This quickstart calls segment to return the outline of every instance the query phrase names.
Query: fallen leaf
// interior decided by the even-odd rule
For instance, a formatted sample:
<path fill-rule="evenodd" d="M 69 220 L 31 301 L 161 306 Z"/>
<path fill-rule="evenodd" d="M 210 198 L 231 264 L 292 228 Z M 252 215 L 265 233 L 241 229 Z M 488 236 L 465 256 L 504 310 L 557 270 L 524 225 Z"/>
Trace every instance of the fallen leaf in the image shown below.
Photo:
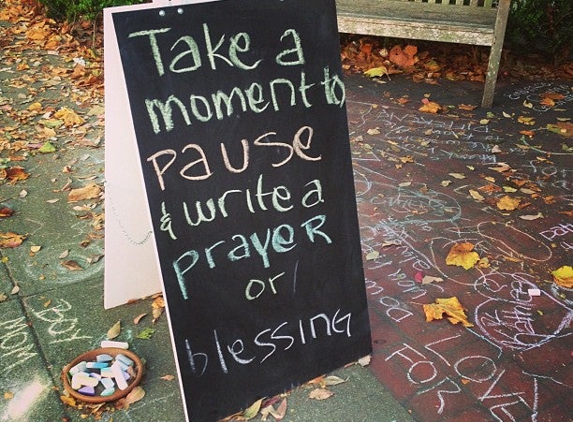
<path fill-rule="evenodd" d="M 278 421 L 281 421 L 286 416 L 287 408 L 287 400 L 286 398 L 281 401 L 281 402 L 277 408 L 277 410 L 273 412 L 271 412 L 272 416 Z"/>
<path fill-rule="evenodd" d="M 371 128 L 373 129 L 368 129 L 367 134 L 372 135 L 379 135 L 381 133 L 379 129 L 377 128 Z"/>
<path fill-rule="evenodd" d="M 334 386 L 347 382 L 347 380 L 345 380 L 339 377 L 332 375 L 324 378 L 324 385 L 327 386 Z"/>
<path fill-rule="evenodd" d="M 446 258 L 446 264 L 453 266 L 460 266 L 467 270 L 471 269 L 478 262 L 480 258 L 477 252 L 473 251 L 474 245 L 468 242 L 464 242 L 453 245 L 448 254 Z"/>
<path fill-rule="evenodd" d="M 389 76 L 388 69 L 384 66 L 380 66 L 378 67 L 372 68 L 364 72 L 364 76 L 365 75 L 371 78 L 377 77 L 381 77 L 385 75 Z"/>
<path fill-rule="evenodd" d="M 155 331 L 154 329 L 150 327 L 147 327 L 135 337 L 139 338 L 137 339 L 142 339 L 146 340 L 150 339 L 153 335 Z"/>
<path fill-rule="evenodd" d="M 79 271 L 84 269 L 75 261 L 73 260 L 64 260 L 66 261 L 62 261 L 61 265 L 71 271 Z"/>
<path fill-rule="evenodd" d="M 21 235 L 11 232 L 5 233 L 0 233 L 0 248 L 14 248 L 20 246 L 25 239 L 26 239 L 26 235 Z"/>
<path fill-rule="evenodd" d="M 14 211 L 8 207 L 4 207 L 0 208 L 0 218 L 6 218 L 12 216 L 14 213 Z"/>
<path fill-rule="evenodd" d="M 17 166 L 13 167 L 10 167 L 6 169 L 5 170 L 5 175 L 6 179 L 8 179 L 11 184 L 15 184 L 18 181 L 25 180 L 29 178 L 30 174 L 25 172 L 24 168 Z"/>
<path fill-rule="evenodd" d="M 76 401 L 73 397 L 62 395 L 61 394 L 60 399 L 64 404 L 65 404 L 72 407 L 76 407 Z"/>
<path fill-rule="evenodd" d="M 52 153 L 56 151 L 56 150 L 55 146 L 48 141 L 47 140 L 38 150 L 38 152 L 43 153 Z"/>
<path fill-rule="evenodd" d="M 536 220 L 540 218 L 544 218 L 544 216 L 540 211 L 538 214 L 532 215 L 525 215 L 519 216 L 519 218 L 527 221 L 531 221 Z"/>
<path fill-rule="evenodd" d="M 90 199 L 95 199 L 100 195 L 102 191 L 100 187 L 96 184 L 92 183 L 82 188 L 74 189 L 71 190 L 68 195 L 68 202 L 77 202 Z"/>
<path fill-rule="evenodd" d="M 433 113 L 431 114 L 436 114 L 443 108 L 438 103 L 430 101 L 426 99 L 422 100 L 423 104 L 418 110 L 422 112 Z"/>
<path fill-rule="evenodd" d="M 369 365 L 371 361 L 371 355 L 368 355 L 363 357 L 358 360 L 358 364 L 362 366 L 363 367 L 365 367 Z"/>
<path fill-rule="evenodd" d="M 573 267 L 569 266 L 562 266 L 556 270 L 551 273 L 556 284 L 562 287 L 569 288 L 573 288 Z"/>
<path fill-rule="evenodd" d="M 174 377 L 176 376 L 168 374 L 166 375 L 165 375 L 159 378 L 164 380 L 167 381 L 171 381 L 176 378 Z"/>
<path fill-rule="evenodd" d="M 70 127 L 83 124 L 84 120 L 72 110 L 66 107 L 63 107 L 54 114 L 54 117 L 63 121 L 66 127 Z"/>
<path fill-rule="evenodd" d="M 145 390 L 140 386 L 136 386 L 127 396 L 115 402 L 115 408 L 119 410 L 123 409 L 127 410 L 131 404 L 141 400 L 145 395 Z"/>
<path fill-rule="evenodd" d="M 312 390 L 309 394 L 309 398 L 315 400 L 325 400 L 333 396 L 335 394 L 331 391 L 323 388 L 319 388 Z"/>
<path fill-rule="evenodd" d="M 427 276 L 427 275 L 422 278 L 422 284 L 430 284 L 436 282 L 443 282 L 443 278 L 431 276 Z"/>
<path fill-rule="evenodd" d="M 366 260 L 375 260 L 379 257 L 380 253 L 377 251 L 370 251 L 366 256 Z"/>
<path fill-rule="evenodd" d="M 17 285 L 15 285 L 12 289 L 10 293 L 10 294 L 15 295 L 20 292 L 20 287 Z"/>
<path fill-rule="evenodd" d="M 133 322 L 135 325 L 139 324 L 139 323 L 147 314 L 148 313 L 143 313 L 134 318 Z"/>
<path fill-rule="evenodd" d="M 460 179 L 464 179 L 467 177 L 463 174 L 459 173 L 448 173 L 448 175 L 456 179 L 462 180 Z"/>
<path fill-rule="evenodd" d="M 499 200 L 496 205 L 498 209 L 505 211 L 512 211 L 516 209 L 520 204 L 520 200 L 516 198 L 512 198 L 506 195 Z"/>
<path fill-rule="evenodd" d="M 496 164 L 497 167 L 489 167 L 490 170 L 493 170 L 502 173 L 511 170 L 511 168 L 507 163 L 503 163 L 501 162 Z"/>
<path fill-rule="evenodd" d="M 517 120 L 518 122 L 523 124 L 526 125 L 535 125 L 535 118 L 533 117 L 519 116 Z"/>
<path fill-rule="evenodd" d="M 242 417 L 248 420 L 255 418 L 259 412 L 260 411 L 263 399 L 259 399 L 243 412 Z"/>
<path fill-rule="evenodd" d="M 118 337 L 121 331 L 121 321 L 119 320 L 108 330 L 106 335 L 109 340 L 113 339 Z"/>
<path fill-rule="evenodd" d="M 456 297 L 452 297 L 448 298 L 439 298 L 432 304 L 424 304 L 423 307 L 427 322 L 443 319 L 443 314 L 445 313 L 452 324 L 462 323 L 463 327 L 472 327 L 473 325 L 467 319 L 464 309 L 459 301 Z"/>
<path fill-rule="evenodd" d="M 470 196 L 477 201 L 480 202 L 484 201 L 485 199 L 480 193 L 475 190 L 471 189 L 469 191 Z"/>

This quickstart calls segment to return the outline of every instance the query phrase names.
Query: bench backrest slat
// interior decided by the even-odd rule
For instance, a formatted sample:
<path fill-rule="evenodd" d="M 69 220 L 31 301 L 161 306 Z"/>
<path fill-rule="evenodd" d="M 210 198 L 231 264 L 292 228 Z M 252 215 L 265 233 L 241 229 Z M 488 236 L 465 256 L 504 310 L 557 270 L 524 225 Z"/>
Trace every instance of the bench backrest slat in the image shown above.
<path fill-rule="evenodd" d="M 464 6 L 482 8 L 494 8 L 494 0 L 386 0 L 389 1 L 397 1 L 419 3 L 424 3 L 440 5 L 447 6 Z"/>

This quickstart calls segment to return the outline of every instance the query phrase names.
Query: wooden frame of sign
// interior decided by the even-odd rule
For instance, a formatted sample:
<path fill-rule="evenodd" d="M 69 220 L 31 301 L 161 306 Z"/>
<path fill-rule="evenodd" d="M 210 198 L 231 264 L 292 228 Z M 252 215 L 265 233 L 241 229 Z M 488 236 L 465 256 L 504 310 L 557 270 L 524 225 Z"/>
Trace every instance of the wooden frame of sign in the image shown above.
<path fill-rule="evenodd" d="M 352 170 L 334 0 L 223 0 L 214 2 L 158 7 L 110 10 L 121 57 L 159 261 L 175 353 L 188 421 L 211 422 L 246 407 L 257 399 L 282 392 L 372 352 Z"/>

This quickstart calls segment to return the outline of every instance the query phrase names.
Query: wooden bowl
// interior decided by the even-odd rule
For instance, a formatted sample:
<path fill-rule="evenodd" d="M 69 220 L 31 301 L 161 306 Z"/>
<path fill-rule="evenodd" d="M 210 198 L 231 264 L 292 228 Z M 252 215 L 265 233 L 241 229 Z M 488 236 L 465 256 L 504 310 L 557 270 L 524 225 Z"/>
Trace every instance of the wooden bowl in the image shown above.
<path fill-rule="evenodd" d="M 136 387 L 141 381 L 144 371 L 144 365 L 140 358 L 134 353 L 128 350 L 119 348 L 99 348 L 81 354 L 64 367 L 62 373 L 64 388 L 70 395 L 76 399 L 86 403 L 97 404 L 116 401 L 124 397 Z M 134 362 L 133 368 L 135 372 L 135 378 L 128 380 L 128 387 L 123 390 L 117 389 L 111 396 L 90 396 L 82 394 L 72 388 L 71 383 L 71 378 L 69 374 L 69 370 L 82 361 L 95 361 L 97 356 L 102 354 L 107 354 L 114 357 L 119 354 L 123 354 Z"/>

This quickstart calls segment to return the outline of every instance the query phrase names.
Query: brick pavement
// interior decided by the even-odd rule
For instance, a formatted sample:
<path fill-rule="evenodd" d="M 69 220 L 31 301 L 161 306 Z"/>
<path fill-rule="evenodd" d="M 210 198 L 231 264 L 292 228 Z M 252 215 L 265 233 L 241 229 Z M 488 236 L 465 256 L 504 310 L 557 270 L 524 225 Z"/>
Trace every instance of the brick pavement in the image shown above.
<path fill-rule="evenodd" d="M 572 115 L 573 85 L 568 82 L 501 84 L 496 106 L 488 116 L 487 110 L 463 111 L 457 105 L 477 103 L 479 93 L 472 84 L 442 82 L 437 86 L 411 84 L 403 76 L 381 85 L 353 76 L 347 80 L 349 118 L 363 250 L 365 257 L 365 270 L 374 344 L 373 372 L 418 422 L 456 421 L 570 421 L 572 408 L 573 292 L 553 284 L 550 271 L 572 263 L 573 228 L 571 215 L 573 178 L 571 139 L 551 132 L 544 128 Z M 474 326 L 467 329 L 444 320 L 425 322 L 422 305 L 456 295 Z M 471 242 L 481 258 L 488 257 L 490 266 L 468 270 L 446 265 L 445 259 L 453 243 Z M 418 111 L 425 95 L 446 108 L 439 116 Z M 498 209 L 495 204 L 504 194 L 520 200 L 521 208 L 509 212 Z M 559 92 L 565 95 L 553 109 L 540 104 L 542 93 Z M 518 122 L 520 116 L 535 118 L 535 136 L 531 139 L 518 132 L 529 128 Z M 443 282 L 421 285 L 419 278 L 424 275 L 443 278 Z M 542 212 L 543 218 L 528 221 L 518 217 Z M 531 297 L 528 288 L 541 288 L 541 297 Z M 470 197 L 470 189 L 481 193 L 482 201 Z M 506 172 L 498 172 L 502 162 L 508 165 Z M 409 102 L 397 101 L 407 95 Z"/>

